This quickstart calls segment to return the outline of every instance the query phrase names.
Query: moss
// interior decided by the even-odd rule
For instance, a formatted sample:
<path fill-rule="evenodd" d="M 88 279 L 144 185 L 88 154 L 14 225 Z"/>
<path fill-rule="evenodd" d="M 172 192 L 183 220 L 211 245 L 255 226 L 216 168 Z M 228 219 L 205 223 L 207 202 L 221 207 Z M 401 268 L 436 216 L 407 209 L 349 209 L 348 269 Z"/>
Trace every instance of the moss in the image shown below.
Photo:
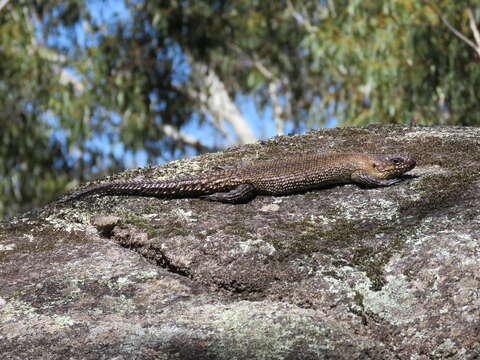
<path fill-rule="evenodd" d="M 353 305 L 349 307 L 349 311 L 353 314 L 357 316 L 361 319 L 362 325 L 366 326 L 368 325 L 368 321 L 367 316 L 365 313 L 364 304 L 364 297 L 360 292 L 356 291 L 354 291 Z"/>
<path fill-rule="evenodd" d="M 150 234 L 154 236 L 166 237 L 181 236 L 187 236 L 191 234 L 191 231 L 187 230 L 182 222 L 178 221 L 175 221 L 166 226 L 152 228 L 151 233 L 147 232 L 151 238 Z"/>
<path fill-rule="evenodd" d="M 468 137 L 464 138 L 444 132 L 432 136 L 433 131 L 417 132 L 413 138 L 412 135 L 403 137 L 409 140 L 406 144 L 406 151 L 414 155 L 418 162 L 419 166 L 434 165 L 438 165 L 447 169 L 453 169 L 458 168 L 458 162 L 452 160 L 451 154 L 462 154 L 462 165 L 480 161 L 480 153 L 478 150 L 478 144 L 475 140 Z M 418 138 L 421 138 L 421 141 L 410 141 Z M 467 171 L 472 170 L 467 168 Z"/>
<path fill-rule="evenodd" d="M 317 227 L 309 220 L 304 218 L 298 221 L 285 222 L 276 224 L 276 233 L 266 237 L 264 240 L 268 242 L 285 257 L 287 257 L 291 254 L 310 254 L 317 251 L 317 242 L 319 235 L 317 232 Z"/>
<path fill-rule="evenodd" d="M 363 302 L 364 300 L 364 296 L 360 293 L 357 291 L 355 291 L 355 295 L 353 300 L 355 304 L 363 308 L 364 306 Z"/>
<path fill-rule="evenodd" d="M 371 282 L 371 290 L 378 291 L 382 289 L 385 284 L 384 271 L 384 267 L 388 261 L 391 253 L 390 249 L 381 249 L 384 251 L 379 251 L 379 249 L 369 248 L 361 248 L 355 250 L 353 258 L 351 264 L 364 271 Z"/>
<path fill-rule="evenodd" d="M 375 222 L 367 223 L 361 220 L 341 220 L 337 219 L 333 226 L 328 231 L 323 224 L 304 219 L 298 221 L 281 223 L 277 224 L 277 231 L 274 238 L 266 239 L 278 250 L 280 259 L 284 260 L 293 256 L 310 255 L 319 252 L 332 258 L 332 264 L 339 267 L 352 266 L 366 273 L 372 284 L 372 290 L 379 291 L 385 283 L 384 274 L 384 268 L 394 252 L 402 248 L 406 237 L 398 231 L 398 221 L 393 221 L 388 225 L 383 225 Z M 377 233 L 382 233 L 384 237 L 389 239 L 380 246 L 372 247 L 365 246 L 361 247 L 354 246 L 358 241 L 359 234 L 364 238 L 374 238 Z M 333 278 L 339 278 L 338 274 L 333 274 Z M 288 240 L 283 236 L 290 234 Z"/>
<path fill-rule="evenodd" d="M 424 176 L 414 185 L 415 193 L 420 199 L 416 201 L 410 201 L 408 198 L 400 202 L 399 211 L 403 218 L 415 213 L 417 222 L 429 214 L 448 208 L 458 202 L 459 190 L 460 188 L 464 194 L 478 176 L 479 171 L 475 171 L 462 169 L 457 169 L 457 172 L 453 171 L 443 174 L 437 174 Z"/>
<path fill-rule="evenodd" d="M 335 271 L 331 270 L 332 271 L 322 271 L 322 275 L 325 277 L 330 277 L 337 280 L 341 280 L 341 281 L 345 280 L 345 276 L 341 276 L 340 274 Z"/>

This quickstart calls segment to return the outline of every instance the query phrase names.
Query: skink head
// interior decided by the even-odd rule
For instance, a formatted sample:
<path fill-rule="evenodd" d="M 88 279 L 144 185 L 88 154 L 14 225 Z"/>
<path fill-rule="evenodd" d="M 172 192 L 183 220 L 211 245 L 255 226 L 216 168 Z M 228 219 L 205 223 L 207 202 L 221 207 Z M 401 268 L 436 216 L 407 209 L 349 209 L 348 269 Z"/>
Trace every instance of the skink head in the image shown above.
<path fill-rule="evenodd" d="M 374 155 L 372 161 L 371 167 L 372 166 L 371 170 L 374 176 L 381 179 L 391 179 L 397 177 L 402 174 L 414 168 L 416 164 L 415 160 L 407 155 L 401 154 L 390 154 L 386 155 Z"/>

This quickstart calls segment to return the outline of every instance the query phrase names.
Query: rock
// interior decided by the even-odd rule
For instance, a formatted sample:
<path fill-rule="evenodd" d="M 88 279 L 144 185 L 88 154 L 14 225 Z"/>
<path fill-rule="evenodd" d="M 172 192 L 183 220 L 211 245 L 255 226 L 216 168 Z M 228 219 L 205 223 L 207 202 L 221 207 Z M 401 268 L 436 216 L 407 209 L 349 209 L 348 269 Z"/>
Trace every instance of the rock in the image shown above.
<path fill-rule="evenodd" d="M 112 231 L 117 224 L 122 220 L 119 216 L 106 215 L 108 216 L 93 216 L 91 221 L 92 225 L 96 227 L 100 234 L 104 236 L 110 236 Z"/>
<path fill-rule="evenodd" d="M 276 137 L 270 140 L 152 168 L 131 170 L 114 177 L 119 180 L 184 176 L 218 167 L 306 152 L 354 151 L 380 153 L 410 153 L 418 165 L 402 183 L 387 188 L 365 189 L 350 184 L 283 197 L 259 196 L 247 204 L 233 205 L 191 199 L 161 200 L 153 198 L 119 197 L 89 198 L 66 205 L 53 205 L 0 224 L 0 351 L 3 359 L 110 359 L 472 359 L 480 355 L 480 128 L 369 126 L 315 131 L 302 135 Z"/>

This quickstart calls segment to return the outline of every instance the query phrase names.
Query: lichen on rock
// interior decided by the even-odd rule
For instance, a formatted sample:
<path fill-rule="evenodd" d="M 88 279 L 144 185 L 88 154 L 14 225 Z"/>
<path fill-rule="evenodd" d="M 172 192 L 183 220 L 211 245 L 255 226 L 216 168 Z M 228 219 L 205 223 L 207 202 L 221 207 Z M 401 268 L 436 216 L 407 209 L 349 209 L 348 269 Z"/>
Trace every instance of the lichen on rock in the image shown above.
<path fill-rule="evenodd" d="M 377 359 L 468 359 L 480 356 L 480 226 L 480 129 L 451 127 L 406 127 L 377 125 L 360 128 L 347 128 L 312 131 L 306 134 L 287 136 L 146 169 L 138 169 L 115 175 L 115 179 L 167 178 L 196 174 L 221 166 L 311 152 L 407 153 L 416 159 L 418 165 L 403 182 L 387 188 L 365 189 L 351 184 L 280 197 L 259 196 L 247 204 L 232 205 L 192 199 L 161 200 L 153 198 L 121 197 L 90 198 L 67 205 L 51 205 L 0 224 L 0 351 L 3 359 L 30 358 L 50 358 L 95 359 L 99 358 L 266 359 L 368 358 Z"/>

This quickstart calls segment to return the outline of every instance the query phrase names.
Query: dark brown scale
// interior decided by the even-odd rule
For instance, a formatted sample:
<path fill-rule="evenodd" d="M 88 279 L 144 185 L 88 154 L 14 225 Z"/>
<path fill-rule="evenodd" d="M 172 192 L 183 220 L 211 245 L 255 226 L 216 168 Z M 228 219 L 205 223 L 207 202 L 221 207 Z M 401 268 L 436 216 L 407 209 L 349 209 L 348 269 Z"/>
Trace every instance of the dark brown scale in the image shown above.
<path fill-rule="evenodd" d="M 244 166 L 231 168 L 199 176 L 161 181 L 113 182 L 90 186 L 73 193 L 60 201 L 64 202 L 82 198 L 92 195 L 121 195 L 148 196 L 162 198 L 182 198 L 199 197 L 210 200 L 233 203 L 246 202 L 258 194 L 281 195 L 293 193 L 335 184 L 356 183 L 372 186 L 389 186 L 399 181 L 398 176 L 415 167 L 415 160 L 405 155 L 398 154 L 384 155 L 349 153 L 331 153 L 308 155 L 287 159 L 258 162 Z"/>

